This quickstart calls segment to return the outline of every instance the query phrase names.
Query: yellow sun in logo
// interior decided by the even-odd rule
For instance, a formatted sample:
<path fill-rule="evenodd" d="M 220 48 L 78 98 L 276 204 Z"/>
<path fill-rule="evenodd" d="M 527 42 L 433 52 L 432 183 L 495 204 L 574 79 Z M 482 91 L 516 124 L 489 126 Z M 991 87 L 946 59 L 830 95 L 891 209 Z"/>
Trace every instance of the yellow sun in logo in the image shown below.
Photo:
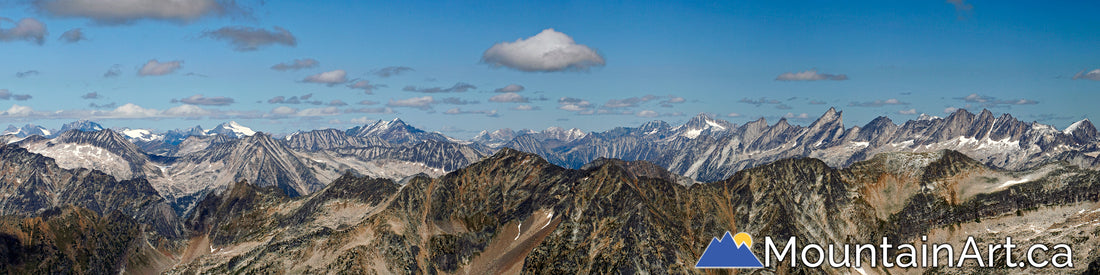
<path fill-rule="evenodd" d="M 734 239 L 735 243 L 737 246 L 746 245 L 751 246 L 753 241 L 751 235 L 747 234 L 749 233 L 739 232 L 741 233 L 736 234 L 733 239 Z"/>

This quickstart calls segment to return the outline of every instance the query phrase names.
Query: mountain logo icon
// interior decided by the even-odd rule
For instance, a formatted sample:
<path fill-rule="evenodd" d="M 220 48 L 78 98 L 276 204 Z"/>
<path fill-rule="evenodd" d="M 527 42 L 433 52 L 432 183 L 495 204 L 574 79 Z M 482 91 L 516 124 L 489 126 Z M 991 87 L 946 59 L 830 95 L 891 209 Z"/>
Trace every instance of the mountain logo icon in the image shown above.
<path fill-rule="evenodd" d="M 750 249 L 753 242 L 751 235 L 747 233 L 741 232 L 732 237 L 728 230 L 721 239 L 713 238 L 703 253 L 696 265 L 695 268 L 762 268 L 765 266 L 761 262 Z"/>

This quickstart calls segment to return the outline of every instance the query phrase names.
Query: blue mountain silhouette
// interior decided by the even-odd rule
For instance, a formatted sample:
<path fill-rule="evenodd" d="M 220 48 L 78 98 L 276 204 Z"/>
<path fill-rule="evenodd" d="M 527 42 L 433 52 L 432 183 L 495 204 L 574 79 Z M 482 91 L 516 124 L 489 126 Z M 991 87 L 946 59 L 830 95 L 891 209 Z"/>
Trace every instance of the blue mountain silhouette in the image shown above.
<path fill-rule="evenodd" d="M 759 260 L 751 251 L 749 245 L 738 246 L 728 230 L 722 238 L 723 239 L 713 238 L 695 266 L 697 268 L 762 268 L 763 264 Z"/>

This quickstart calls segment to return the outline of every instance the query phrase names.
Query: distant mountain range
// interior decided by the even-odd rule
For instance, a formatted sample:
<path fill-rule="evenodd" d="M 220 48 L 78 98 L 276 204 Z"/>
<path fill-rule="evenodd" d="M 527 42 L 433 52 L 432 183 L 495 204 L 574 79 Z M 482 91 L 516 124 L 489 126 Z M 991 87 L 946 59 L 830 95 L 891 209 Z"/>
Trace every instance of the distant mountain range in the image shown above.
<path fill-rule="evenodd" d="M 10 273 L 55 273 L 73 270 L 90 273 L 272 273 L 314 273 L 331 270 L 365 273 L 639 273 L 699 273 L 692 266 L 712 239 L 732 230 L 781 239 L 794 235 L 801 241 L 820 243 L 873 242 L 884 237 L 911 241 L 927 234 L 955 243 L 960 235 L 1075 244 L 1075 268 L 1052 272 L 1100 272 L 1100 238 L 1094 238 L 1100 192 L 1097 129 L 1086 119 L 1060 131 L 1048 125 L 1021 122 L 1006 114 L 956 112 L 945 118 L 925 116 L 899 125 L 882 116 L 861 127 L 844 127 L 841 113 L 831 109 L 807 127 L 761 119 L 740 125 L 700 115 L 677 127 L 661 121 L 591 133 L 554 127 L 542 131 L 505 129 L 483 132 L 471 140 L 460 140 L 414 128 L 400 120 L 378 121 L 347 129 L 313 130 L 276 138 L 230 121 L 207 131 L 199 127 L 163 132 L 126 128 L 108 129 L 88 120 L 67 124 L 59 134 L 28 124 L 0 137 L 0 255 L 0 269 Z M 813 269 L 785 267 L 766 271 L 782 273 L 905 273 L 896 269 Z M 22 135 L 36 128 L 40 134 Z"/>

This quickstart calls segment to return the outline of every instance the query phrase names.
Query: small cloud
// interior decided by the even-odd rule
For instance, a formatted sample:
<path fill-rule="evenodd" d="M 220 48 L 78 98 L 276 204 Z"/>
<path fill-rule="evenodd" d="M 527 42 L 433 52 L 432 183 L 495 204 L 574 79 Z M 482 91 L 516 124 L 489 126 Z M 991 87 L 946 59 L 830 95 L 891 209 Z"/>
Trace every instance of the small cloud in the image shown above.
<path fill-rule="evenodd" d="M 363 105 L 376 105 L 380 103 L 380 102 L 368 100 L 363 100 L 359 102 L 356 104 Z"/>
<path fill-rule="evenodd" d="M 508 103 L 525 103 L 529 102 L 529 99 L 514 92 L 509 92 L 500 94 L 490 97 L 489 101 L 493 102 Z"/>
<path fill-rule="evenodd" d="M 158 116 L 159 112 L 158 110 L 145 108 L 132 103 L 128 103 L 114 109 L 105 114 L 106 117 L 115 118 L 143 118 L 154 117 Z"/>
<path fill-rule="evenodd" d="M 528 111 L 537 110 L 541 110 L 541 108 L 537 106 L 527 105 L 528 104 L 523 104 L 511 108 L 511 110 L 522 111 Z"/>
<path fill-rule="evenodd" d="M 5 22 L 10 22 L 16 24 L 12 27 L 7 29 L 0 28 L 0 42 L 21 41 L 19 40 L 26 41 L 41 45 L 44 43 L 44 38 L 47 33 L 46 26 L 42 22 L 32 18 L 24 18 L 17 22 L 8 18 L 0 17 L 0 26 L 3 26 Z"/>
<path fill-rule="evenodd" d="M 642 97 L 633 97 L 622 99 L 612 99 L 607 101 L 601 108 L 611 108 L 609 109 L 621 108 L 636 107 L 644 103 L 658 99 L 658 97 L 654 95 L 646 95 Z"/>
<path fill-rule="evenodd" d="M 973 6 L 965 0 L 946 0 L 946 2 L 952 4 L 955 8 L 957 15 L 958 13 L 957 19 L 961 20 L 966 19 L 968 15 L 972 12 Z"/>
<path fill-rule="evenodd" d="M 121 65 L 117 64 L 115 64 L 106 71 L 103 75 L 104 78 L 109 78 L 116 77 L 120 75 L 121 75 Z"/>
<path fill-rule="evenodd" d="M 86 18 L 102 25 L 114 25 L 127 24 L 140 20 L 157 20 L 184 23 L 188 23 L 205 16 L 247 15 L 248 9 L 237 6 L 235 1 L 200 0 L 190 1 L 136 0 L 122 1 L 96 1 L 74 0 L 41 0 L 33 2 L 34 8 L 41 12 L 60 17 L 73 17 Z"/>
<path fill-rule="evenodd" d="M 969 103 L 976 103 L 983 107 L 990 108 L 1003 106 L 1020 105 L 1031 105 L 1038 104 L 1038 101 L 1029 99 L 1000 99 L 995 97 L 976 94 L 971 94 L 965 97 L 960 97 L 954 98 Z"/>
<path fill-rule="evenodd" d="M 483 53 L 482 62 L 494 67 L 504 67 L 527 72 L 583 71 L 593 67 L 600 67 L 605 65 L 605 60 L 599 53 L 585 45 L 577 44 L 572 37 L 552 29 L 546 29 L 535 36 L 510 42 L 497 43 Z"/>
<path fill-rule="evenodd" d="M 378 88 L 387 87 L 386 85 L 382 84 L 372 84 L 366 80 L 358 80 L 353 83 L 346 86 L 353 89 L 359 89 L 363 90 L 367 94 L 373 94 L 373 90 Z"/>
<path fill-rule="evenodd" d="M 948 107 L 943 110 L 944 113 L 953 113 L 957 111 L 959 109 L 955 107 Z"/>
<path fill-rule="evenodd" d="M 309 108 L 298 111 L 295 115 L 300 116 L 306 117 L 329 116 L 334 115 L 341 114 L 340 108 L 334 107 L 324 107 L 322 108 Z"/>
<path fill-rule="evenodd" d="M 290 107 L 284 106 L 279 106 L 272 109 L 270 113 L 277 115 L 292 115 L 298 112 L 298 109 Z"/>
<path fill-rule="evenodd" d="M 759 99 L 755 99 L 743 98 L 737 102 L 741 103 L 750 104 L 754 105 L 758 107 L 764 104 L 781 104 L 781 101 L 780 101 L 776 99 L 770 99 L 763 97 Z"/>
<path fill-rule="evenodd" d="M 319 66 L 319 61 L 311 58 L 305 58 L 303 59 L 296 59 L 292 61 L 277 64 L 270 67 L 272 70 L 281 71 L 294 71 L 302 69 L 313 68 Z"/>
<path fill-rule="evenodd" d="M 82 99 L 98 99 L 103 98 L 96 92 L 90 92 L 81 96 Z"/>
<path fill-rule="evenodd" d="M 467 83 L 459 82 L 448 88 L 439 87 L 419 88 L 412 86 L 407 86 L 403 88 L 403 91 L 413 92 L 428 93 L 442 93 L 461 92 L 465 92 L 469 90 L 475 89 L 478 87 Z"/>
<path fill-rule="evenodd" d="M 18 78 L 22 78 L 39 75 L 40 73 L 39 71 L 35 70 L 29 70 L 27 71 L 18 72 L 14 75 Z"/>
<path fill-rule="evenodd" d="M 774 107 L 777 109 L 784 110 L 788 110 L 793 108 L 792 107 L 788 105 L 784 104 L 779 104 Z"/>
<path fill-rule="evenodd" d="M 34 114 L 34 112 L 32 108 L 28 106 L 22 106 L 17 104 L 13 104 L 10 108 L 3 112 L 0 112 L 0 116 L 17 117 L 28 117 Z"/>
<path fill-rule="evenodd" d="M 447 98 L 442 98 L 437 101 L 437 103 L 456 105 L 461 105 L 476 104 L 480 102 L 476 101 L 470 101 L 466 100 L 456 97 L 445 97 Z"/>
<path fill-rule="evenodd" d="M 899 110 L 897 113 L 901 115 L 915 115 L 917 114 L 917 110 L 915 109 L 910 109 L 906 110 Z"/>
<path fill-rule="evenodd" d="M 889 105 L 908 105 L 911 103 L 903 102 L 895 98 L 883 100 L 877 100 L 866 102 L 850 102 L 847 106 L 854 107 L 881 107 Z"/>
<path fill-rule="evenodd" d="M 138 71 L 138 75 L 143 76 L 157 76 L 169 74 L 179 70 L 182 66 L 183 61 L 178 60 L 165 62 L 160 62 L 156 59 L 151 59 Z"/>
<path fill-rule="evenodd" d="M 495 89 L 494 92 L 499 93 L 514 93 L 523 91 L 525 88 L 524 86 L 516 84 L 510 84 L 506 86 L 501 88 Z"/>
<path fill-rule="evenodd" d="M 588 101 L 577 98 L 563 97 L 558 100 L 559 105 L 558 109 L 575 112 L 582 112 L 590 110 L 592 108 L 592 104 Z"/>
<path fill-rule="evenodd" d="M 234 46 L 234 50 L 239 51 L 254 51 L 262 47 L 274 44 L 280 44 L 292 47 L 296 47 L 296 38 L 287 30 L 277 26 L 270 31 L 264 29 L 236 26 L 224 27 L 214 31 L 208 31 L 203 33 L 202 37 L 209 37 L 218 40 L 225 40 Z"/>
<path fill-rule="evenodd" d="M 119 105 L 115 102 L 113 102 L 105 104 L 97 104 L 93 102 L 94 103 L 89 103 L 89 107 L 91 108 L 98 109 L 112 109 L 117 107 Z"/>
<path fill-rule="evenodd" d="M 67 31 L 62 34 L 58 39 L 64 42 L 69 43 L 75 43 L 83 40 L 87 40 L 83 33 L 81 28 L 75 28 Z"/>
<path fill-rule="evenodd" d="M 374 75 L 385 78 L 392 76 L 396 76 L 407 72 L 414 71 L 412 68 L 403 66 L 392 66 L 388 67 L 384 67 L 373 72 Z"/>
<path fill-rule="evenodd" d="M 637 113 L 636 116 L 641 117 L 650 117 L 648 118 L 656 117 L 660 114 L 656 112 L 651 110 L 642 110 Z"/>
<path fill-rule="evenodd" d="M 324 72 L 317 74 L 308 76 L 302 80 L 303 82 L 323 84 L 330 86 L 330 87 L 339 84 L 344 83 L 348 81 L 346 77 L 346 71 L 342 70 L 334 70 L 332 71 Z"/>
<path fill-rule="evenodd" d="M 202 108 L 198 106 L 188 104 L 184 104 L 170 108 L 164 111 L 163 115 L 171 117 L 200 117 L 210 115 L 213 113 L 208 110 Z"/>
<path fill-rule="evenodd" d="M 796 114 L 788 112 L 788 113 L 783 116 L 783 118 L 802 120 L 808 119 L 811 117 L 806 113 Z"/>
<path fill-rule="evenodd" d="M 340 100 L 332 100 L 327 104 L 325 105 L 332 106 L 344 106 L 348 105 L 348 104 Z"/>
<path fill-rule="evenodd" d="M 738 113 L 734 112 L 732 112 L 727 114 L 726 113 L 726 117 L 741 117 L 742 115 Z"/>
<path fill-rule="evenodd" d="M 807 81 L 828 80 L 832 80 L 839 81 L 848 80 L 848 77 L 844 74 L 831 74 L 819 73 L 815 70 L 809 70 L 796 73 L 787 72 L 780 75 L 774 80 L 779 81 Z"/>
<path fill-rule="evenodd" d="M 186 98 L 178 99 L 172 99 L 170 103 L 181 103 L 195 105 L 220 106 L 224 106 L 233 104 L 235 102 L 233 98 L 219 96 L 217 97 L 205 97 L 201 94 L 197 94 Z"/>
<path fill-rule="evenodd" d="M 673 104 L 678 104 L 686 102 L 685 98 L 672 95 L 668 95 L 668 98 L 659 102 L 659 106 L 666 108 L 670 108 L 674 107 Z"/>
<path fill-rule="evenodd" d="M 431 108 L 431 105 L 435 102 L 432 96 L 425 96 L 421 97 L 415 97 L 406 99 L 396 100 L 390 100 L 385 106 L 392 107 L 405 107 L 416 108 L 424 110 Z"/>
<path fill-rule="evenodd" d="M 271 104 L 303 104 L 320 105 L 324 102 L 317 100 L 310 100 L 313 95 L 312 93 L 299 96 L 292 96 L 288 98 L 284 96 L 276 96 L 266 101 Z"/>
<path fill-rule="evenodd" d="M 6 89 L 0 89 L 0 100 L 9 100 L 24 101 L 28 100 L 32 98 L 32 96 L 28 94 L 15 94 Z"/>
<path fill-rule="evenodd" d="M 1075 80 L 1087 80 L 1100 81 L 1100 69 L 1096 69 L 1087 72 L 1084 70 L 1076 74 L 1072 79 Z"/>
<path fill-rule="evenodd" d="M 480 110 L 468 111 L 464 111 L 457 107 L 448 110 L 443 113 L 449 115 L 473 114 L 483 114 L 490 117 L 497 117 L 498 115 L 496 110 Z"/>

